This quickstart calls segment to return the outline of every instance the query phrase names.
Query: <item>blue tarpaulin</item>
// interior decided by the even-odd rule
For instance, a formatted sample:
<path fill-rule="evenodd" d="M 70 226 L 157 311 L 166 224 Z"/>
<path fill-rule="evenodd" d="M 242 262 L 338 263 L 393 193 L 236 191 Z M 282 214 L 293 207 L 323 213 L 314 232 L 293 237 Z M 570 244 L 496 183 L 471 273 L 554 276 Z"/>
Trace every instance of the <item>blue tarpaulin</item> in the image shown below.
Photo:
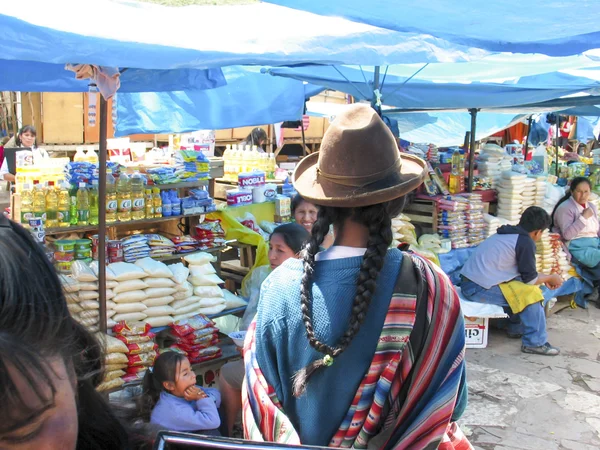
<path fill-rule="evenodd" d="M 116 131 L 116 136 L 124 136 L 135 133 L 149 133 L 182 132 L 204 129 L 219 129 L 235 127 L 260 125 L 300 119 L 303 113 L 305 98 L 319 93 L 323 88 L 310 85 L 291 79 L 272 77 L 261 73 L 259 68 L 232 66 L 222 68 L 228 85 L 215 89 L 200 91 L 130 94 L 118 94 L 118 109 Z"/>
<path fill-rule="evenodd" d="M 416 32 L 430 35 L 463 45 L 481 48 L 494 52 L 541 53 L 553 56 L 574 55 L 599 47 L 600 37 L 599 5 L 597 0 L 560 1 L 532 0 L 525 2 L 518 0 L 487 1 L 475 0 L 432 0 L 412 3 L 386 0 L 265 0 L 267 2 L 324 15 L 341 17 L 358 22 L 402 32 Z"/>
<path fill-rule="evenodd" d="M 44 62 L 53 64 L 82 63 L 124 68 L 157 69 L 200 69 L 222 67 L 230 65 L 290 65 L 310 63 L 337 64 L 383 64 L 438 61 L 459 61 L 482 57 L 488 52 L 449 43 L 441 39 L 414 33 L 401 33 L 335 18 L 331 18 L 261 3 L 248 5 L 171 7 L 120 0 L 97 0 L 92 3 L 79 0 L 20 0 L 16 2 L 3 1 L 0 5 L 0 57 L 7 60 Z"/>
<path fill-rule="evenodd" d="M 523 76 L 503 82 L 436 82 L 434 75 L 430 79 L 418 72 L 413 78 L 392 74 L 396 66 L 392 66 L 392 71 L 380 77 L 381 85 L 380 89 L 382 100 L 385 105 L 409 109 L 448 109 L 493 108 L 541 102 L 600 88 L 600 82 L 593 79 L 575 76 L 560 72 L 554 72 Z M 273 75 L 292 78 L 348 93 L 362 100 L 372 100 L 374 95 L 374 68 L 339 66 L 306 66 L 291 68 L 272 68 L 268 71 Z M 468 74 L 469 63 L 462 63 L 465 67 L 463 78 Z"/>

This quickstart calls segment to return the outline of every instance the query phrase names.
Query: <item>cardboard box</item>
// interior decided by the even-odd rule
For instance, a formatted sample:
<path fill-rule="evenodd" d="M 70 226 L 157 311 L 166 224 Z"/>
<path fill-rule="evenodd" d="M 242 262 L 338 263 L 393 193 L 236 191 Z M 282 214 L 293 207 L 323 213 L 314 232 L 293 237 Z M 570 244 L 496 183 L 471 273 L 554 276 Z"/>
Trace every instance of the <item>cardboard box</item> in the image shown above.
<path fill-rule="evenodd" d="M 474 317 L 476 318 L 465 317 L 465 336 L 466 348 L 486 348 L 488 342 L 489 322 L 489 318 L 482 318 Z"/>

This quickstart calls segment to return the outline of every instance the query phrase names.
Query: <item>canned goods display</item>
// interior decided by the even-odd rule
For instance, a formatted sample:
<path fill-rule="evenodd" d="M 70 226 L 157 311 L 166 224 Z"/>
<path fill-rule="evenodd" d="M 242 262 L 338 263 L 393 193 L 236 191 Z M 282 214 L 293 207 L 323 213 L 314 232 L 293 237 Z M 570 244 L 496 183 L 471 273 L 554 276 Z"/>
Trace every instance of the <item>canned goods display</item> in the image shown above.
<path fill-rule="evenodd" d="M 97 261 L 98 259 L 99 261 L 99 254 L 98 250 L 99 238 L 97 234 L 92 236 L 91 237 L 92 246 L 91 244 L 92 255 L 92 259 Z M 109 261 L 108 248 L 108 244 L 105 240 L 105 259 L 108 264 Z"/>
<path fill-rule="evenodd" d="M 119 262 L 124 262 L 124 258 L 123 243 L 118 240 L 112 240 L 108 242 L 108 255 L 110 263 Z"/>
<path fill-rule="evenodd" d="M 38 217 L 30 218 L 29 221 L 30 230 L 35 239 L 39 242 L 43 244 L 45 241 L 45 231 L 43 225 L 43 219 Z"/>

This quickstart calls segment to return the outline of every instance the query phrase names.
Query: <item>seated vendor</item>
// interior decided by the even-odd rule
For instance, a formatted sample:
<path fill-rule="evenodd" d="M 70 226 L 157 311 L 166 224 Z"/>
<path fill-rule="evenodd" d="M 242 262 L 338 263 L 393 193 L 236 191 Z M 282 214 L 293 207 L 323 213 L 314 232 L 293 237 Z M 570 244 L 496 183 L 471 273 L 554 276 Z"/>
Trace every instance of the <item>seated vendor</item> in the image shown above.
<path fill-rule="evenodd" d="M 518 226 L 503 226 L 498 229 L 497 234 L 490 237 L 480 244 L 461 270 L 462 279 L 461 290 L 464 297 L 471 301 L 503 306 L 511 317 L 508 333 L 510 337 L 522 337 L 522 352 L 527 353 L 554 356 L 559 354 L 559 349 L 550 345 L 547 339 L 545 311 L 542 305 L 543 295 L 538 286 L 544 284 L 550 289 L 556 289 L 562 285 L 563 280 L 558 274 L 550 275 L 538 274 L 536 270 L 536 242 L 541 238 L 542 234 L 550 225 L 550 217 L 544 209 L 533 206 L 524 211 Z"/>
<path fill-rule="evenodd" d="M 591 183 L 588 178 L 578 177 L 572 180 L 569 191 L 557 204 L 552 215 L 554 230 L 560 233 L 576 263 L 582 265 L 587 269 L 585 275 L 589 275 L 595 291 L 587 299 L 596 302 L 596 306 L 600 307 L 598 288 L 600 280 L 600 224 L 596 207 L 588 201 L 591 194 Z"/>

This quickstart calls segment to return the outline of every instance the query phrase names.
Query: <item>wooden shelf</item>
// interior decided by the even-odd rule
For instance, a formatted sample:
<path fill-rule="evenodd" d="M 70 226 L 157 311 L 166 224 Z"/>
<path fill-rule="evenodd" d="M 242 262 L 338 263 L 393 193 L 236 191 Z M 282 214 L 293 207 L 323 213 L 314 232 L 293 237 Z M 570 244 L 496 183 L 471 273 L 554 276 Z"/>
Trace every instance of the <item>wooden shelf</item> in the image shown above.
<path fill-rule="evenodd" d="M 164 262 L 179 260 L 186 256 L 195 254 L 200 253 L 216 253 L 227 248 L 224 246 L 218 246 L 220 247 L 215 247 L 203 250 L 198 250 L 190 252 L 174 254 L 170 256 L 163 257 L 159 257 L 151 258 L 157 261 Z"/>
<path fill-rule="evenodd" d="M 165 184 L 159 184 L 147 185 L 150 187 L 157 187 L 161 189 L 171 189 L 190 188 L 208 186 L 210 179 L 205 180 L 201 180 L 189 182 L 184 182 Z"/>
<path fill-rule="evenodd" d="M 154 224 L 194 217 L 199 217 L 206 214 L 194 214 L 192 215 L 188 215 L 172 216 L 149 219 L 134 220 L 123 222 L 113 222 L 105 224 L 107 228 L 114 227 L 137 225 L 143 226 L 144 225 Z M 45 230 L 45 235 L 53 235 L 65 233 L 76 233 L 81 232 L 94 231 L 99 229 L 98 225 L 87 225 L 87 226 L 57 227 L 49 228 Z"/>

